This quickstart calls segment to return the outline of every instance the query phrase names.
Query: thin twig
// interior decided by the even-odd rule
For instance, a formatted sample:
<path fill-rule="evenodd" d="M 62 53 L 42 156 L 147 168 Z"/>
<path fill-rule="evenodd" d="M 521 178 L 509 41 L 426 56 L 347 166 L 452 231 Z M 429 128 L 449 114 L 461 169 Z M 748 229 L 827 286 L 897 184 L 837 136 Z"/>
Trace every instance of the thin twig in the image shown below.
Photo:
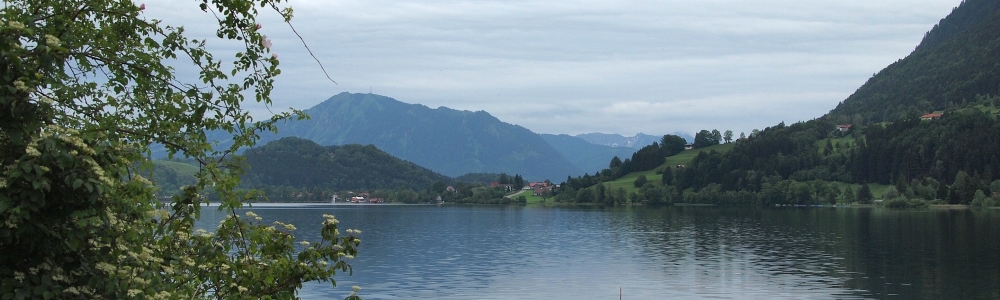
<path fill-rule="evenodd" d="M 337 84 L 329 75 L 322 64 L 320 60 L 316 57 L 307 44 L 304 39 L 297 31 L 290 21 L 284 22 L 290 27 L 293 32 L 300 40 L 308 52 L 317 63 L 328 80 L 329 80 L 335 84 Z M 280 9 L 276 5 L 272 3 L 271 5 L 273 9 L 274 9 L 280 13 Z"/>

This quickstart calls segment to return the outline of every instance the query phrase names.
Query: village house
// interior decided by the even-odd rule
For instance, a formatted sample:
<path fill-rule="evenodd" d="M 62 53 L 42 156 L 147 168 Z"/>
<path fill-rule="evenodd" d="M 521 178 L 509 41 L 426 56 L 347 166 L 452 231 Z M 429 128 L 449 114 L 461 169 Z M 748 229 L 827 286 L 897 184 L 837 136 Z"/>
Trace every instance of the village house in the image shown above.
<path fill-rule="evenodd" d="M 922 120 L 932 120 L 942 118 L 940 117 L 944 114 L 943 113 L 937 112 L 933 113 L 925 114 L 919 118 Z"/>
<path fill-rule="evenodd" d="M 533 189 L 533 195 L 538 196 L 542 195 L 548 192 L 550 192 L 549 193 L 553 191 L 555 186 L 550 185 L 548 186 L 539 186 Z"/>
<path fill-rule="evenodd" d="M 837 130 L 841 132 L 845 132 L 849 130 L 853 126 L 850 124 L 841 124 L 837 125 Z"/>

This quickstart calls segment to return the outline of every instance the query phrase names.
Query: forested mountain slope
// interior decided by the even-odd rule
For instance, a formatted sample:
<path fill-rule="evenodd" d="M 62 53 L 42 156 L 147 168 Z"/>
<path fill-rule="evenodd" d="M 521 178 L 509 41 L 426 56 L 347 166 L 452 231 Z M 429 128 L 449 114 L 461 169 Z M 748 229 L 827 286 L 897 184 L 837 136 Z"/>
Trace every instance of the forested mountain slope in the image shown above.
<path fill-rule="evenodd" d="M 459 111 L 443 107 L 432 109 L 422 105 L 404 103 L 388 97 L 378 95 L 341 93 L 305 111 L 312 120 L 293 121 L 278 125 L 279 135 L 264 136 L 263 141 L 272 140 L 278 137 L 295 136 L 308 139 L 322 145 L 371 144 L 388 153 L 449 176 L 456 176 L 468 173 L 498 173 L 521 174 L 531 180 L 541 180 L 549 178 L 562 178 L 568 175 L 583 173 L 539 136 L 525 128 L 500 121 L 485 111 Z"/>
<path fill-rule="evenodd" d="M 739 141 L 727 152 L 701 152 L 685 166 L 662 165 L 656 172 L 660 181 L 636 182 L 638 190 L 628 196 L 628 200 L 654 204 L 682 203 L 755 204 L 762 205 L 785 204 L 805 205 L 844 203 L 871 203 L 876 197 L 885 199 L 885 206 L 919 206 L 931 203 L 969 204 L 984 206 L 1000 206 L 1000 96 L 1000 17 L 995 2 L 967 0 L 929 34 L 926 43 L 907 57 L 882 70 L 826 116 L 804 122 L 772 126 Z M 602 199 L 606 204 L 623 202 L 621 193 L 610 193 L 600 183 L 576 192 L 585 196 L 560 197 L 556 199 Z M 923 113 L 941 110 L 941 115 L 922 118 Z M 853 123 L 846 131 L 837 125 Z M 994 10 L 984 17 L 982 9 Z M 885 192 L 874 193 L 875 187 Z"/>
<path fill-rule="evenodd" d="M 963 0 L 963 2 L 931 29 L 916 48 L 918 50 L 934 47 L 957 36 L 962 33 L 976 27 L 991 17 L 998 11 L 1000 11 L 1000 1 L 988 0 Z"/>
<path fill-rule="evenodd" d="M 1000 95 L 1000 22 L 1000 1 L 990 0 L 966 0 L 928 34 L 920 46 L 907 57 L 890 65 L 871 78 L 853 94 L 831 111 L 828 116 L 839 123 L 867 124 L 919 116 L 929 112 L 966 107 L 980 103 L 983 96 Z"/>
<path fill-rule="evenodd" d="M 434 183 L 438 181 L 450 183 L 452 179 L 412 163 L 398 159 L 370 145 L 365 146 L 354 144 L 339 146 L 323 146 L 302 138 L 287 137 L 268 143 L 264 146 L 245 151 L 244 155 L 249 168 L 246 175 L 242 176 L 243 184 L 249 187 L 276 186 L 285 186 L 297 188 L 320 188 L 332 190 L 348 190 L 393 189 L 401 187 L 416 190 L 428 189 Z"/>

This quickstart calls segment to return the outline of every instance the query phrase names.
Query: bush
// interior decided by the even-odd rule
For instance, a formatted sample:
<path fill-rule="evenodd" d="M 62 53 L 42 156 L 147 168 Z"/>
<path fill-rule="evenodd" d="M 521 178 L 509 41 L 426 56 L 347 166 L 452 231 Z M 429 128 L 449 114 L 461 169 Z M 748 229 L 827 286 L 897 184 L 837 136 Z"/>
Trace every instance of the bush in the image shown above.
<path fill-rule="evenodd" d="M 647 179 L 645 175 L 640 175 L 634 182 L 634 186 L 638 188 L 639 188 L 646 184 L 647 183 Z"/>
<path fill-rule="evenodd" d="M 883 191 L 882 199 L 886 199 L 886 200 L 899 198 L 901 195 L 900 191 L 894 186 L 888 186 L 890 187 L 886 188 L 884 192 Z"/>
<path fill-rule="evenodd" d="M 908 199 L 904 196 L 900 196 L 883 202 L 883 206 L 887 208 L 895 208 L 899 209 L 912 208 L 921 208 L 926 207 L 930 204 L 926 201 L 921 199 Z"/>

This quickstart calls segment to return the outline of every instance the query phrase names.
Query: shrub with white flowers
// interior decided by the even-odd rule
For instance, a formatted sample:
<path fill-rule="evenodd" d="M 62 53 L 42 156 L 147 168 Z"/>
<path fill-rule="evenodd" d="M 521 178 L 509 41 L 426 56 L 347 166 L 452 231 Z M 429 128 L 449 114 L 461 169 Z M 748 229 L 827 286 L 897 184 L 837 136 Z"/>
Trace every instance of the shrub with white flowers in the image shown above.
<path fill-rule="evenodd" d="M 259 192 L 236 190 L 243 165 L 235 150 L 253 145 L 261 131 L 274 129 L 275 121 L 305 117 L 295 110 L 257 121 L 242 106 L 246 95 L 269 106 L 274 77 L 279 74 L 277 55 L 270 53 L 271 42 L 262 35 L 256 18 L 260 10 L 273 10 L 290 22 L 293 10 L 281 6 L 285 0 L 198 0 L 207 17 L 217 19 L 219 25 L 212 36 L 246 45 L 237 52 L 218 56 L 205 48 L 212 40 L 187 38 L 183 29 L 143 17 L 144 11 L 158 8 L 124 0 L 12 0 L 0 7 L 0 186 L 0 299 L 98 298 L 113 299 L 148 298 L 293 299 L 304 281 L 328 281 L 335 285 L 334 274 L 352 271 L 346 260 L 357 253 L 359 231 L 342 236 L 332 215 L 323 222 L 321 240 L 296 243 L 291 224 L 262 224 L 256 217 L 236 214 L 244 202 L 260 196 Z M 156 198 L 157 188 L 141 174 L 149 174 L 151 146 L 162 144 L 170 155 L 192 158 L 201 164 L 195 185 L 187 186 L 166 204 Z M 194 230 L 207 190 L 211 190 L 229 215 L 213 233 Z M 230 132 L 233 144 L 218 151 L 207 138 L 206 131 Z M 196 67 L 195 81 L 185 81 L 171 65 L 186 63 Z"/>

